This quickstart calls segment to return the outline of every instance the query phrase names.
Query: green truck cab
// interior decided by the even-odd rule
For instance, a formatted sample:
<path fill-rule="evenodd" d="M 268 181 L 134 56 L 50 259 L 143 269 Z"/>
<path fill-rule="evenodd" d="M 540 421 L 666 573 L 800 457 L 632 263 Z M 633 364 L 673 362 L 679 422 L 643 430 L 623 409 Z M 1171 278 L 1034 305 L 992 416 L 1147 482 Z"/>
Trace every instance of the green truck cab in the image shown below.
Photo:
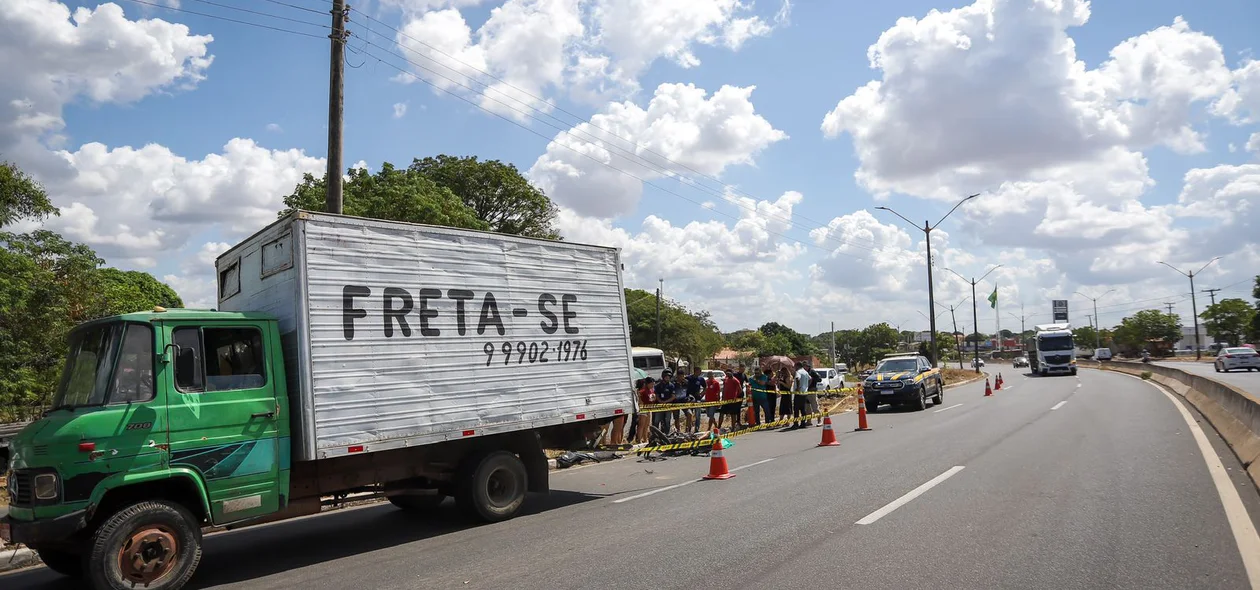
<path fill-rule="evenodd" d="M 289 488 L 288 420 L 283 364 L 275 321 L 260 313 L 160 310 L 101 319 L 80 326 L 70 335 L 68 361 L 50 410 L 13 439 L 9 478 L 10 512 L 3 524 L 9 538 L 35 548 L 46 565 L 61 573 L 86 576 L 101 587 L 129 587 L 167 580 L 181 586 L 187 577 L 173 574 L 180 564 L 194 566 L 199 557 L 200 527 L 241 521 L 278 511 Z"/>

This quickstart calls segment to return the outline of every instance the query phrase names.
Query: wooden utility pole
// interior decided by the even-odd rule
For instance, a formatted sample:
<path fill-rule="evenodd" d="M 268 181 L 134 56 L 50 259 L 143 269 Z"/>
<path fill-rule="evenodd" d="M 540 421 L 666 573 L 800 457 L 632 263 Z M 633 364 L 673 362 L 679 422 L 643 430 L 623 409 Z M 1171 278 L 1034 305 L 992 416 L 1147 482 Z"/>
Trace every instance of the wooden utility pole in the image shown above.
<path fill-rule="evenodd" d="M 327 168 L 326 181 L 326 213 L 342 214 L 343 195 L 342 190 L 342 173 L 343 169 L 342 138 L 344 103 L 344 52 L 346 36 L 347 7 L 344 0 L 333 0 L 331 12 L 332 20 L 330 59 Z"/>
<path fill-rule="evenodd" d="M 1216 293 L 1223 289 L 1216 288 L 1214 289 L 1205 289 L 1200 291 L 1203 292 L 1208 293 L 1211 298 L 1211 305 L 1214 306 L 1216 305 L 1215 296 Z"/>

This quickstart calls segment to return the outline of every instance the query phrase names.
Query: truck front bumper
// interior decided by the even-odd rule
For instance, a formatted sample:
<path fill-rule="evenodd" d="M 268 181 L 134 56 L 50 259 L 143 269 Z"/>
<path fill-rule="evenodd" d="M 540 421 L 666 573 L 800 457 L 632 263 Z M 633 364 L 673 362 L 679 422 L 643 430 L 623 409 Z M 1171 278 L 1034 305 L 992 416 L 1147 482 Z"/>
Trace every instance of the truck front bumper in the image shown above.
<path fill-rule="evenodd" d="M 27 521 L 15 520 L 8 516 L 0 520 L 0 536 L 10 542 L 36 546 L 64 541 L 86 527 L 86 509 L 73 512 L 56 518 Z"/>

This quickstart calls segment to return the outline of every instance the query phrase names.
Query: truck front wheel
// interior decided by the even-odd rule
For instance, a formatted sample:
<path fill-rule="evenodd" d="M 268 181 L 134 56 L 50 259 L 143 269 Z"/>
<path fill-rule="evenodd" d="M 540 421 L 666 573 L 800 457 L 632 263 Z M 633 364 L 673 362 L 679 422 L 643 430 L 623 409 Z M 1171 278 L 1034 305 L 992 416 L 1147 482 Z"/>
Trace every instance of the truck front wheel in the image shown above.
<path fill-rule="evenodd" d="M 193 574 L 201 556 L 201 531 L 194 517 L 183 506 L 163 501 L 145 501 L 127 506 L 105 519 L 93 534 L 87 557 L 87 573 L 93 588 L 97 590 L 129 590 L 135 588 L 146 588 L 150 590 L 176 589 L 182 587 Z"/>
<path fill-rule="evenodd" d="M 524 502 L 528 482 L 525 466 L 515 454 L 500 450 L 483 455 L 470 461 L 462 471 L 455 496 L 457 505 L 469 516 L 486 522 L 498 522 L 512 518 L 520 509 Z"/>

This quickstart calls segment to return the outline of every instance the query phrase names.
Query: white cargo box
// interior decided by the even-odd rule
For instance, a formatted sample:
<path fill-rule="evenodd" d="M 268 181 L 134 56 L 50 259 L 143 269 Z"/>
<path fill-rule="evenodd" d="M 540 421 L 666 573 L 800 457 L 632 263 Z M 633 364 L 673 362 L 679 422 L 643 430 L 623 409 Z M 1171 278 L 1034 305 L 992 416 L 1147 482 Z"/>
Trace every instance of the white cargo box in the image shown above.
<path fill-rule="evenodd" d="M 471 231 L 305 212 L 284 217 L 217 258 L 219 310 L 266 312 L 278 318 L 286 364 L 294 460 L 307 460 L 431 443 L 628 414 L 634 410 L 630 346 L 619 255 L 616 249 Z"/>

